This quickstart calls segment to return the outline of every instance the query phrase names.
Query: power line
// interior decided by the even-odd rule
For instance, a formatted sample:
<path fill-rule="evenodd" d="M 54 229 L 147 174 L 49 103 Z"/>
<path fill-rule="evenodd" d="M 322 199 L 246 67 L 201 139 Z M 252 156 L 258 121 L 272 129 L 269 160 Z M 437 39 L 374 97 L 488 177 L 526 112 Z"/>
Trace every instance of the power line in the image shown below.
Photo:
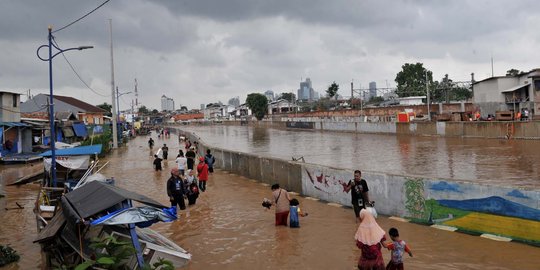
<path fill-rule="evenodd" d="M 74 67 L 69 61 L 63 52 L 61 54 L 70 67 L 71 69 L 83 84 L 90 90 L 96 94 L 103 97 L 109 97 L 112 95 L 104 95 L 96 91 L 87 84 L 78 73 L 75 69 Z M 56 41 L 56 40 L 53 36 L 53 40 L 57 47 L 60 47 Z"/>
<path fill-rule="evenodd" d="M 2 107 L 0 107 L 1 110 L 3 110 L 15 113 L 32 113 L 39 112 L 43 109 L 44 109 L 48 107 L 47 105 L 42 105 L 39 109 L 35 111 L 25 112 L 16 111 Z"/>
<path fill-rule="evenodd" d="M 51 33 L 55 33 L 60 31 L 72 25 L 86 17 L 104 5 L 110 1 L 111 0 L 106 0 L 106 1 L 94 9 L 78 19 L 63 27 L 57 30 L 51 32 Z"/>

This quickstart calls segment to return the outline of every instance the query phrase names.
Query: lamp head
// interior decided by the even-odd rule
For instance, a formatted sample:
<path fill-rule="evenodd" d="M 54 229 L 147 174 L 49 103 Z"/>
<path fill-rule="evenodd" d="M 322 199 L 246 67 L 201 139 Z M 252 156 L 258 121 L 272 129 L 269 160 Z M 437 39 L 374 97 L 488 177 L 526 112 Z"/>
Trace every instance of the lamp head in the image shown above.
<path fill-rule="evenodd" d="M 94 46 L 80 46 L 76 49 L 81 50 L 94 48 Z"/>

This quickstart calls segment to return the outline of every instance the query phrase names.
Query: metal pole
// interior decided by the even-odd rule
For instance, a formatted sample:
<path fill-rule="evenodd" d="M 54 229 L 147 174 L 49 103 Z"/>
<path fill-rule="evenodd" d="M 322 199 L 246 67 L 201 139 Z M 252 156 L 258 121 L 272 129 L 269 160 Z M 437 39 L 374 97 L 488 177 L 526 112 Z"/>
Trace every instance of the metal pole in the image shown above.
<path fill-rule="evenodd" d="M 53 91 L 52 58 L 53 60 L 52 53 L 52 26 L 48 27 L 49 64 L 49 79 L 50 83 L 49 108 L 50 133 L 51 162 L 51 175 L 53 187 L 57 187 L 56 166 L 56 160 L 55 141 L 56 137 L 54 115 Z"/>
<path fill-rule="evenodd" d="M 426 84 L 427 100 L 427 106 L 428 120 L 431 121 L 430 106 L 430 93 L 429 88 L 428 73 L 426 69 Z"/>
<path fill-rule="evenodd" d="M 116 89 L 116 98 L 117 106 L 116 105 L 117 112 L 117 119 L 118 123 L 120 121 L 119 114 L 119 91 L 117 86 Z"/>
<path fill-rule="evenodd" d="M 112 26 L 112 19 L 109 19 L 110 29 L 110 44 L 111 66 L 111 76 L 112 108 L 112 115 L 113 113 L 112 122 L 113 148 L 118 148 L 118 140 L 117 121 L 116 104 L 115 100 L 116 98 L 115 91 L 114 74 L 113 53 L 113 47 Z"/>

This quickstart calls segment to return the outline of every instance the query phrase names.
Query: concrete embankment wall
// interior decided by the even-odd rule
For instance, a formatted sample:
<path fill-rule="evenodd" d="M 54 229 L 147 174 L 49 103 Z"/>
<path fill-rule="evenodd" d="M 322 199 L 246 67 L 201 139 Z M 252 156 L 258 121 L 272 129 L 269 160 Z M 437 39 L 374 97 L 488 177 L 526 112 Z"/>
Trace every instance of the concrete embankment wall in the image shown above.
<path fill-rule="evenodd" d="M 370 199 L 376 201 L 376 208 L 379 214 L 402 217 L 421 223 L 438 224 L 464 231 L 480 234 L 487 233 L 540 245 L 540 190 L 526 190 L 509 187 L 486 185 L 442 179 L 433 179 L 364 171 L 362 176 L 368 182 Z M 351 196 L 342 189 L 353 176 L 353 171 L 349 170 L 261 156 L 224 149 L 215 148 L 205 144 L 202 139 L 184 131 L 194 141 L 200 141 L 199 155 L 203 155 L 209 147 L 216 159 L 215 167 L 270 185 L 276 183 L 290 191 L 294 191 L 303 195 L 346 206 L 351 206 Z"/>
<path fill-rule="evenodd" d="M 277 128 L 287 128 L 287 122 L 292 123 L 308 122 L 312 124 L 314 130 L 364 133 L 390 134 L 424 136 L 458 137 L 473 138 L 503 138 L 526 139 L 540 139 L 540 121 L 520 122 L 507 122 L 501 121 L 479 122 L 411 122 L 407 123 L 387 122 L 369 122 L 361 121 L 360 117 L 338 118 L 309 118 L 284 119 L 281 121 L 251 121 L 249 125 Z M 240 125 L 239 121 L 225 121 L 224 124 L 229 125 Z"/>

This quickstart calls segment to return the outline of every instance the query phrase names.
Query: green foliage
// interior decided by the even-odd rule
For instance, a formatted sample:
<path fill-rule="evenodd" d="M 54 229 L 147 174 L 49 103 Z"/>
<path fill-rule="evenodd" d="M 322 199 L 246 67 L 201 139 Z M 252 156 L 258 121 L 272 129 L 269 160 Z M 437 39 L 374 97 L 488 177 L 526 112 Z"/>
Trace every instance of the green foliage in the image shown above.
<path fill-rule="evenodd" d="M 286 100 L 290 102 L 294 102 L 296 99 L 296 97 L 294 93 L 282 93 L 278 98 L 278 99 L 282 99 Z"/>
<path fill-rule="evenodd" d="M 436 102 L 448 102 L 452 100 L 460 101 L 465 100 L 472 98 L 472 91 L 466 88 L 458 86 L 453 80 L 448 78 L 448 75 L 447 75 L 439 81 L 432 82 L 430 89 L 431 101 Z"/>
<path fill-rule="evenodd" d="M 405 207 L 412 216 L 414 218 L 427 218 L 426 215 L 424 191 L 424 183 L 422 179 L 418 178 L 408 178 L 404 185 L 405 187 L 405 199 L 406 197 Z"/>
<path fill-rule="evenodd" d="M 251 109 L 253 113 L 258 120 L 262 120 L 266 114 L 268 109 L 268 102 L 267 97 L 259 93 L 250 93 L 252 94 L 248 94 L 246 101 L 247 106 Z"/>
<path fill-rule="evenodd" d="M 335 83 L 335 80 L 328 88 L 326 91 L 327 95 L 330 99 L 334 97 L 337 99 L 337 93 L 339 89 L 339 85 Z"/>
<path fill-rule="evenodd" d="M 141 269 L 143 270 L 174 270 L 175 268 L 171 261 L 166 260 L 162 258 L 159 258 L 158 261 L 151 266 L 147 264 Z"/>
<path fill-rule="evenodd" d="M 109 153 L 111 149 L 109 144 L 112 140 L 112 133 L 109 131 L 106 132 L 100 135 L 96 135 L 90 138 L 90 137 L 85 140 L 81 143 L 81 146 L 94 145 L 98 144 L 102 144 L 102 154 Z"/>
<path fill-rule="evenodd" d="M 402 70 L 396 75 L 395 82 L 397 83 L 397 87 L 396 94 L 400 97 L 418 96 L 422 96 L 426 95 L 426 71 L 427 73 L 427 81 L 432 83 L 432 72 L 424 68 L 422 63 L 418 63 L 414 64 L 407 63 L 402 66 Z"/>
<path fill-rule="evenodd" d="M 7 246 L 0 245 L 0 267 L 2 267 L 13 262 L 19 261 L 20 257 L 15 250 L 14 251 L 11 247 Z"/>
<path fill-rule="evenodd" d="M 149 110 L 147 107 L 143 105 L 144 106 L 139 107 L 138 113 L 141 114 L 149 114 L 150 111 Z"/>
<path fill-rule="evenodd" d="M 130 268 L 126 264 L 129 258 L 135 255 L 135 251 L 130 242 L 125 242 L 119 241 L 113 236 L 108 236 L 101 239 L 93 239 L 90 246 L 95 252 L 95 260 L 90 260 L 82 263 L 76 266 L 75 270 L 84 270 L 90 267 L 96 267 L 108 269 L 126 270 Z"/>
<path fill-rule="evenodd" d="M 518 76 L 524 74 L 525 72 L 517 70 L 512 68 L 513 69 L 511 69 L 506 72 L 506 76 Z"/>
<path fill-rule="evenodd" d="M 110 116 L 108 117 L 112 116 L 112 105 L 109 104 L 105 102 L 105 103 L 97 105 L 95 106 L 100 108 L 107 111 L 108 112 L 104 115 Z"/>

